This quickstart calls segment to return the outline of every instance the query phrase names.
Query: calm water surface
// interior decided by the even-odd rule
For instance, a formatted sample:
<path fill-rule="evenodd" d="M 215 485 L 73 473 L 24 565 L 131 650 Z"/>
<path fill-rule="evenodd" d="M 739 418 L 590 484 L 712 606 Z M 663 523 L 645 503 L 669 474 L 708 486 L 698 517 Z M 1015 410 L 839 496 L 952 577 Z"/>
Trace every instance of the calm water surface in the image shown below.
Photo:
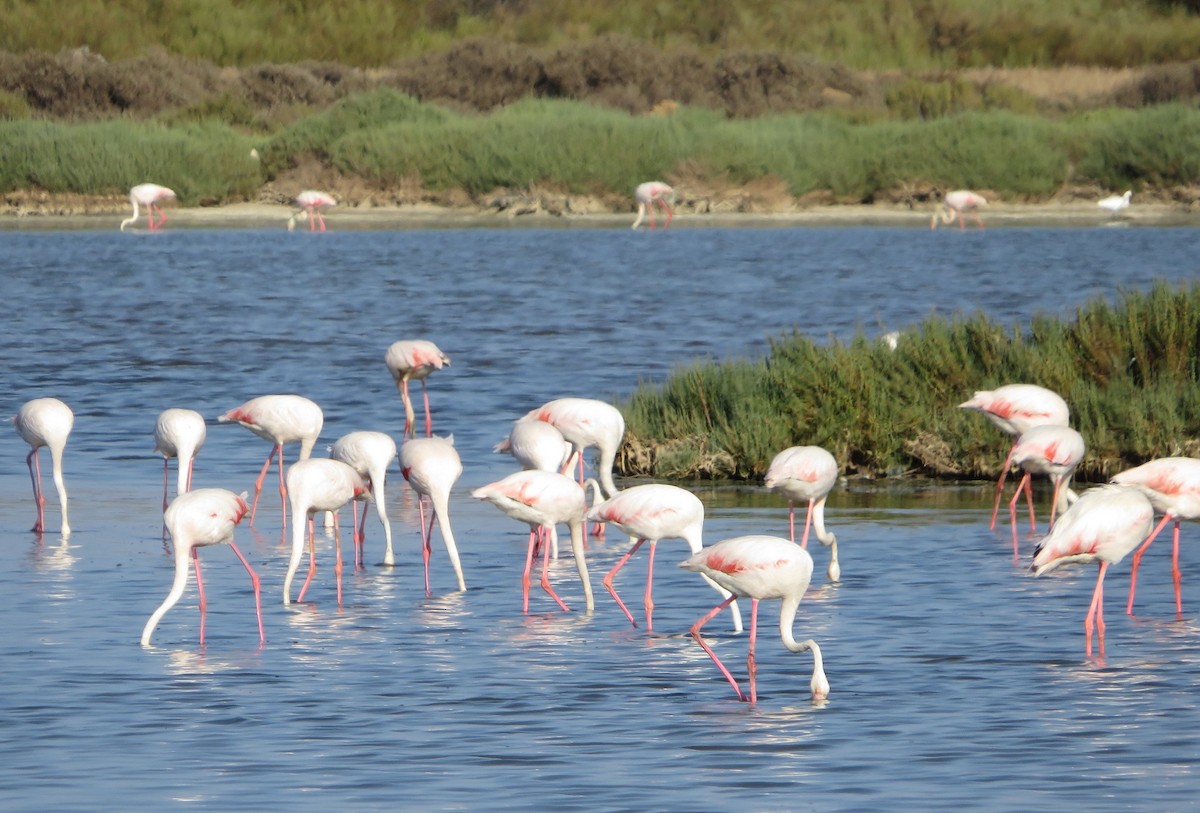
<path fill-rule="evenodd" d="M 553 397 L 576 395 L 613 400 L 693 359 L 763 355 L 767 339 L 795 329 L 819 338 L 903 329 L 932 314 L 981 311 L 1012 324 L 1038 313 L 1067 314 L 1089 297 L 1196 278 L 1196 229 L 950 229 L 694 229 L 648 234 L 619 229 L 378 231 L 303 235 L 258 231 L 0 233 L 0 380 L 5 417 L 32 396 L 61 396 L 77 413 L 66 461 L 74 534 L 34 537 L 24 445 L 11 429 L 0 433 L 0 675 L 0 806 L 7 810 L 399 810 L 1192 810 L 1200 783 L 1198 574 L 1185 570 L 1183 619 L 1174 619 L 1165 543 L 1148 554 L 1136 621 L 1121 613 L 1129 566 L 1112 571 L 1106 659 L 1084 659 L 1081 624 L 1096 572 L 1084 567 L 1034 581 L 1012 557 L 1004 534 L 987 531 L 988 486 L 844 484 L 831 499 L 828 520 L 841 542 L 842 583 L 825 584 L 826 551 L 814 550 L 818 574 L 797 618 L 797 634 L 821 642 L 833 693 L 823 705 L 808 700 L 809 656 L 786 653 L 773 626 L 778 606 L 765 604 L 757 707 L 742 704 L 685 631 L 718 597 L 695 577 L 673 567 L 687 549 L 677 540 L 660 545 L 654 637 L 630 628 L 598 582 L 626 547 L 620 533 L 591 545 L 597 612 L 561 614 L 535 586 L 529 617 L 520 614 L 519 575 L 526 531 L 468 492 L 511 471 L 511 459 L 489 453 L 517 416 Z M 198 647 L 194 582 L 144 650 L 136 643 L 145 620 L 166 594 L 173 566 L 160 541 L 161 461 L 152 454 L 154 417 L 167 406 L 190 406 L 210 418 L 261 393 L 301 392 L 326 410 L 321 448 L 356 428 L 400 433 L 404 411 L 381 359 L 396 338 L 434 339 L 454 362 L 429 380 L 436 432 L 453 432 L 465 466 L 451 508 L 469 590 L 461 595 L 435 541 L 432 597 L 423 593 L 415 502 L 397 473 L 389 486 L 399 567 L 381 569 L 382 533 L 373 516 L 368 527 L 368 567 L 346 574 L 344 607 L 335 603 L 331 534 L 318 541 L 319 572 L 304 604 L 285 609 L 278 600 L 287 556 L 270 489 L 256 528 L 240 527 L 236 538 L 263 577 L 267 646 L 258 649 L 246 572 L 227 549 L 203 550 L 209 601 L 207 646 Z M 786 533 L 786 504 L 756 486 L 702 487 L 709 541 L 746 533 Z M 241 427 L 212 426 L 196 467 L 196 485 L 249 489 L 269 447 Z M 720 618 L 708 626 L 716 650 L 743 676 L 746 640 Z M 629 604 L 640 609 L 644 553 L 617 580 Z M 551 565 L 556 586 L 571 605 L 582 597 L 569 559 Z"/>

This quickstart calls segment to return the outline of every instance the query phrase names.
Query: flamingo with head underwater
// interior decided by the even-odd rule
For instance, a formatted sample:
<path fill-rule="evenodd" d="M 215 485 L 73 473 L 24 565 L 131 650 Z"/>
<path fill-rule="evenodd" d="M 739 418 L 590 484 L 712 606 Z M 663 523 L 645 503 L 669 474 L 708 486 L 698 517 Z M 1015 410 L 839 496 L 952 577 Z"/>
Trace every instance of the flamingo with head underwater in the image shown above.
<path fill-rule="evenodd" d="M 68 496 L 63 474 L 62 462 L 64 450 L 75 419 L 72 410 L 60 399 L 45 397 L 30 400 L 22 405 L 17 415 L 11 418 L 18 433 L 31 448 L 26 460 L 32 482 L 37 515 L 32 531 L 39 534 L 46 532 L 44 515 L 45 497 L 42 489 L 39 451 L 42 446 L 49 448 L 52 466 L 52 473 L 59 500 L 61 515 L 60 532 L 65 540 L 71 533 L 68 515 Z"/>
<path fill-rule="evenodd" d="M 293 231 L 296 219 L 303 215 L 307 217 L 310 232 L 315 231 L 326 232 L 326 225 L 320 209 L 336 206 L 337 202 L 330 194 L 315 190 L 304 190 L 297 195 L 295 202 L 300 209 L 291 215 L 287 223 L 288 231 Z"/>
<path fill-rule="evenodd" d="M 386 473 L 388 468 L 397 457 L 397 447 L 395 441 L 385 433 L 373 431 L 355 431 L 342 436 L 329 449 L 331 458 L 348 464 L 368 483 L 377 514 L 384 528 L 385 546 L 384 565 L 391 566 L 395 564 L 391 529 L 386 507 Z M 361 564 L 364 556 L 366 501 L 359 516 L 356 511 L 354 535 L 357 563 Z"/>
<path fill-rule="evenodd" d="M 399 454 L 401 471 L 406 480 L 418 495 L 419 519 L 421 526 L 426 595 L 430 595 L 429 565 L 432 551 L 431 543 L 433 525 L 436 518 L 460 591 L 465 591 L 466 587 L 460 560 L 449 517 L 449 499 L 452 488 L 462 474 L 463 468 L 460 457 L 454 446 L 453 437 L 444 438 L 432 436 L 425 438 L 410 438 L 401 445 Z M 427 501 L 431 509 L 427 525 L 425 521 L 425 505 Z"/>
<path fill-rule="evenodd" d="M 391 373 L 401 395 L 405 409 L 406 419 L 403 437 L 415 436 L 415 413 L 409 394 L 409 380 L 416 380 L 421 382 L 425 411 L 425 436 L 432 435 L 432 424 L 426 378 L 435 371 L 450 366 L 450 358 L 430 340 L 399 340 L 390 345 L 385 356 L 385 363 Z"/>
<path fill-rule="evenodd" d="M 283 604 L 290 604 L 290 587 L 302 557 L 306 529 L 309 541 L 310 567 L 296 601 L 301 601 L 316 572 L 314 513 L 326 511 L 336 512 L 355 499 L 370 500 L 370 490 L 354 468 L 341 461 L 328 458 L 309 458 L 292 464 L 287 473 L 287 489 L 293 517 L 292 547 L 283 588 Z M 335 569 L 338 607 L 342 605 L 342 576 L 343 568 L 340 543 L 335 542 Z"/>
<path fill-rule="evenodd" d="M 814 528 L 818 540 L 832 551 L 827 573 L 831 581 L 840 581 L 840 568 L 836 536 L 825 528 L 824 511 L 828 495 L 836 483 L 841 469 L 832 454 L 819 446 L 799 446 L 786 449 L 776 455 L 768 468 L 764 481 L 768 488 L 779 492 L 788 498 L 790 539 L 795 543 L 795 529 L 794 506 L 797 501 L 807 501 L 806 519 L 800 546 L 806 548 L 810 527 Z"/>
<path fill-rule="evenodd" d="M 167 222 L 167 218 L 160 205 L 161 201 L 176 198 L 176 193 L 167 187 L 152 183 L 144 183 L 132 187 L 129 194 L 129 199 L 132 206 L 132 215 L 121 222 L 119 230 L 124 231 L 127 226 L 136 222 L 139 217 L 139 204 L 146 207 L 149 231 L 156 231 Z M 156 223 L 155 219 L 156 212 L 160 218 Z"/>
<path fill-rule="evenodd" d="M 957 190 L 946 193 L 940 206 L 931 219 L 931 229 L 936 229 L 940 221 L 946 224 L 953 223 L 957 218 L 960 229 L 965 228 L 965 215 L 969 214 L 973 216 L 978 226 L 982 229 L 984 225 L 979 213 L 979 209 L 988 205 L 988 201 L 982 196 L 970 190 Z"/>
<path fill-rule="evenodd" d="M 652 181 L 639 184 L 635 190 L 635 198 L 637 205 L 637 216 L 631 228 L 636 230 L 648 215 L 648 225 L 651 230 L 655 227 L 655 208 L 660 209 L 665 216 L 664 229 L 668 228 L 673 217 L 673 205 L 675 198 L 675 190 L 666 183 L 659 181 Z"/>

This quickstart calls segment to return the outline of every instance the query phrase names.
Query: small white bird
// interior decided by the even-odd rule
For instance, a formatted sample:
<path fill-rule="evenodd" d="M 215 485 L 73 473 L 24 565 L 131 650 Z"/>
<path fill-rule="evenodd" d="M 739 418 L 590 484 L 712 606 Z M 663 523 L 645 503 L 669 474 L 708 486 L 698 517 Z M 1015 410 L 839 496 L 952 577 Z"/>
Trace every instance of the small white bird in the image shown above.
<path fill-rule="evenodd" d="M 1118 214 L 1123 210 L 1129 207 L 1132 193 L 1131 190 L 1127 190 L 1121 195 L 1115 195 L 1104 198 L 1097 202 L 1098 207 L 1107 210 L 1114 216 Z"/>

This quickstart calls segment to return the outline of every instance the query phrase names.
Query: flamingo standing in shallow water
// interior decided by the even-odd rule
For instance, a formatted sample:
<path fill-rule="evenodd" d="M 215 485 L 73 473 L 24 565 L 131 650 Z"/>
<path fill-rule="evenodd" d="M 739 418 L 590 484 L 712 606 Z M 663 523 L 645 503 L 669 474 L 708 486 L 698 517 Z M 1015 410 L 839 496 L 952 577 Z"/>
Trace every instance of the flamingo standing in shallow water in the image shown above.
<path fill-rule="evenodd" d="M 1016 527 L 1016 505 L 1023 490 L 1026 495 L 1029 507 L 1031 531 L 1036 531 L 1031 484 L 1031 476 L 1035 473 L 1048 475 L 1054 484 L 1049 523 L 1053 527 L 1057 513 L 1066 509 L 1075 496 L 1067 484 L 1086 452 L 1085 442 L 1080 432 L 1065 426 L 1044 425 L 1031 428 L 1019 437 L 1011 450 L 1001 475 L 1002 483 L 1011 463 L 1020 466 L 1025 472 L 1009 504 L 1010 522 L 1012 531 L 1014 558 L 1018 555 L 1018 539 Z"/>
<path fill-rule="evenodd" d="M 200 613 L 200 644 L 204 645 L 206 602 L 197 551 L 199 547 L 227 543 L 249 573 L 254 591 L 260 642 L 265 642 L 261 606 L 260 579 L 234 542 L 234 529 L 248 511 L 244 494 L 238 495 L 225 489 L 209 488 L 190 491 L 177 497 L 165 511 L 164 520 L 171 533 L 175 557 L 175 577 L 167 597 L 151 616 L 144 628 L 141 639 L 141 646 L 149 646 L 153 631 L 166 612 L 178 602 L 184 592 L 188 575 L 188 562 L 189 556 L 195 567 Z"/>
<path fill-rule="evenodd" d="M 450 359 L 433 342 L 425 340 L 401 340 L 393 343 L 386 353 L 385 362 L 395 381 L 400 392 L 405 409 L 406 419 L 403 437 L 415 436 L 415 413 L 409 394 L 409 380 L 417 380 L 421 382 L 425 411 L 425 433 L 427 437 L 432 435 L 432 427 L 428 393 L 425 379 L 434 371 L 450 365 Z"/>
<path fill-rule="evenodd" d="M 323 233 L 327 229 L 320 210 L 323 208 L 336 206 L 337 202 L 333 197 L 324 192 L 313 190 L 305 190 L 298 194 L 294 201 L 300 210 L 290 217 L 287 224 L 288 231 L 294 230 L 296 219 L 302 215 L 306 215 L 308 220 L 310 232 L 318 230 Z"/>
<path fill-rule="evenodd" d="M 283 589 L 283 604 L 290 605 L 290 587 L 303 553 L 305 531 L 308 531 L 310 558 L 309 572 L 296 600 L 301 601 L 316 572 L 315 549 L 315 529 L 312 522 L 312 514 L 322 511 L 337 511 L 355 499 L 370 499 L 370 491 L 361 477 L 352 467 L 339 460 L 323 458 L 310 458 L 293 463 L 287 474 L 287 487 L 293 516 L 292 548 Z M 342 606 L 342 561 L 340 543 L 335 541 L 336 560 L 335 565 L 338 605 Z"/>
<path fill-rule="evenodd" d="M 637 203 L 637 216 L 631 228 L 636 230 L 648 214 L 648 225 L 652 230 L 655 226 L 655 207 L 659 208 L 665 215 L 664 229 L 668 228 L 673 217 L 673 209 L 672 205 L 675 199 L 675 190 L 667 184 L 660 181 L 652 181 L 640 184 L 635 191 L 635 199 Z"/>
<path fill-rule="evenodd" d="M 574 455 L 578 455 L 579 483 L 583 483 L 583 451 L 594 445 L 598 450 L 599 456 L 597 470 L 604 497 L 611 498 L 618 493 L 613 477 L 612 470 L 625 429 L 624 417 L 616 407 L 599 400 L 580 398 L 560 398 L 549 402 L 527 413 L 522 420 L 539 420 L 553 425 L 572 446 L 572 456 L 563 467 L 562 473 L 567 474 Z"/>
<path fill-rule="evenodd" d="M 164 457 L 164 483 L 163 506 L 164 513 L 168 504 L 168 479 L 169 459 L 176 458 L 178 466 L 176 489 L 176 497 L 191 490 L 195 456 L 200 450 L 206 438 L 206 426 L 203 416 L 194 410 L 178 408 L 170 408 L 159 414 L 154 431 L 155 445 L 154 450 Z"/>
<path fill-rule="evenodd" d="M 65 540 L 71 533 L 68 515 L 68 496 L 63 476 L 62 457 L 74 420 L 73 411 L 63 402 L 55 398 L 38 398 L 26 402 L 12 419 L 16 430 L 31 448 L 26 460 L 30 473 L 37 512 L 37 519 L 31 531 L 41 534 L 45 531 L 44 507 L 45 499 L 41 484 L 39 449 L 44 446 L 48 448 L 51 457 L 52 473 L 59 500 L 61 515 L 61 534 Z"/>
<path fill-rule="evenodd" d="M 760 535 L 752 535 L 726 539 L 702 550 L 680 564 L 682 568 L 707 576 L 733 594 L 696 622 L 690 630 L 691 635 L 710 657 L 733 687 L 740 701 L 748 699 L 732 675 L 701 636 L 701 628 L 737 597 L 751 599 L 751 625 L 747 660 L 751 703 L 757 702 L 755 649 L 759 601 L 766 599 L 781 599 L 780 634 L 785 647 L 792 652 L 812 651 L 814 662 L 810 688 L 814 701 L 826 698 L 831 690 L 824 671 L 821 651 L 815 640 L 795 641 L 792 628 L 798 607 L 811 579 L 814 563 L 807 551 L 790 541 L 779 537 Z"/>
<path fill-rule="evenodd" d="M 1186 457 L 1169 457 L 1157 459 L 1117 474 L 1112 479 L 1113 483 L 1136 487 L 1146 495 L 1156 510 L 1163 513 L 1163 518 L 1133 556 L 1131 580 L 1127 612 L 1132 615 L 1137 572 L 1142 557 L 1151 543 L 1170 520 L 1174 522 L 1172 569 L 1177 614 L 1182 614 L 1181 587 L 1181 572 L 1179 566 L 1179 549 L 1180 519 L 1200 519 L 1200 460 Z"/>
<path fill-rule="evenodd" d="M 1099 571 L 1089 610 L 1084 622 L 1086 636 L 1086 655 L 1091 657 L 1093 629 L 1098 630 L 1098 643 L 1100 655 L 1104 653 L 1103 582 L 1108 567 L 1119 562 L 1149 534 L 1153 524 L 1154 508 L 1149 499 L 1137 489 L 1116 485 L 1109 485 L 1090 489 L 1082 494 L 1060 518 L 1036 549 L 1032 567 L 1034 574 L 1039 576 L 1064 564 L 1099 562 Z"/>
<path fill-rule="evenodd" d="M 987 200 L 977 193 L 967 190 L 957 190 L 946 193 L 940 206 L 931 219 L 931 229 L 936 229 L 940 221 L 948 225 L 958 219 L 960 229 L 965 228 L 965 214 L 972 214 L 980 229 L 985 228 L 979 213 L 979 208 L 987 206 Z"/>
<path fill-rule="evenodd" d="M 450 522 L 448 510 L 451 489 L 462 474 L 463 468 L 460 457 L 453 444 L 453 438 L 428 437 L 409 439 L 402 444 L 400 450 L 401 473 L 418 495 L 419 518 L 421 529 L 426 594 L 430 595 L 429 568 L 433 523 L 436 518 L 452 566 L 455 572 L 459 591 L 466 590 L 461 564 Z M 425 520 L 425 502 L 430 504 L 431 513 L 427 526 Z"/>
<path fill-rule="evenodd" d="M 533 469 L 545 471 L 562 472 L 567 466 L 572 454 L 572 445 L 566 441 L 561 432 L 552 424 L 539 420 L 523 418 L 516 421 L 508 437 L 492 448 L 494 453 L 510 453 L 525 470 Z"/>
<path fill-rule="evenodd" d="M 992 391 L 976 391 L 971 399 L 959 405 L 959 408 L 980 412 L 1004 433 L 1017 438 L 1034 427 L 1042 425 L 1067 426 L 1069 421 L 1069 409 L 1065 401 L 1056 393 L 1043 387 L 1027 384 L 1012 384 L 1002 386 Z M 1007 461 L 998 480 L 993 510 L 989 528 L 995 528 L 1003 486 L 1008 466 Z"/>
<path fill-rule="evenodd" d="M 814 527 L 818 540 L 832 551 L 827 573 L 831 581 L 840 581 L 840 568 L 838 557 L 836 536 L 824 527 L 824 513 L 827 497 L 836 483 L 840 470 L 836 460 L 827 450 L 816 446 L 800 446 L 788 448 L 776 455 L 769 467 L 764 480 L 766 486 L 783 494 L 789 501 L 789 524 L 791 541 L 795 542 L 794 506 L 796 501 L 807 501 L 806 519 L 800 546 L 806 548 L 810 527 Z"/>
<path fill-rule="evenodd" d="M 387 514 L 385 486 L 387 468 L 397 457 L 397 447 L 394 440 L 386 433 L 371 431 L 356 431 L 339 438 L 330 448 L 330 456 L 351 466 L 368 483 L 377 514 L 383 526 L 386 542 L 384 564 L 388 566 L 395 565 L 390 522 Z M 356 550 L 356 563 L 362 564 L 365 539 L 365 518 L 368 505 L 364 502 L 360 518 L 356 515 L 354 535 Z"/>
<path fill-rule="evenodd" d="M 552 532 L 557 524 L 566 523 L 570 530 L 572 550 L 584 591 L 587 612 L 594 611 L 594 602 L 583 545 L 583 522 L 587 508 L 585 491 L 572 479 L 561 473 L 528 470 L 514 473 L 497 482 L 475 489 L 471 496 L 490 502 L 506 514 L 530 526 L 528 549 L 522 582 L 523 596 L 523 612 L 528 613 L 530 577 L 538 528 L 548 528 Z M 569 609 L 553 589 L 548 578 L 549 545 L 543 548 L 543 564 L 541 586 L 565 611 Z"/>
<path fill-rule="evenodd" d="M 323 412 L 317 404 L 301 395 L 261 395 L 218 417 L 219 422 L 235 422 L 245 427 L 261 438 L 272 442 L 273 446 L 256 481 L 250 523 L 253 527 L 257 507 L 264 480 L 272 459 L 278 454 L 279 483 L 283 513 L 283 526 L 286 527 L 286 510 L 287 490 L 284 477 L 283 445 L 299 441 L 300 445 L 299 460 L 308 459 L 323 426 Z"/>
<path fill-rule="evenodd" d="M 657 542 L 666 538 L 679 538 L 687 542 L 693 555 L 701 551 L 704 508 L 700 498 L 688 491 L 669 484 L 646 484 L 627 489 L 590 510 L 586 518 L 595 522 L 612 522 L 636 541 L 603 579 L 603 584 L 635 628 L 637 623 L 616 591 L 612 580 L 644 542 L 649 542 L 650 549 L 644 600 L 647 630 L 653 631 L 652 618 L 654 604 L 652 598 L 653 569 Z M 736 600 L 730 606 L 735 632 L 742 632 L 742 619 Z M 705 580 L 725 598 L 730 596 L 729 592 L 705 575 Z"/>
<path fill-rule="evenodd" d="M 163 226 L 167 222 L 167 218 L 158 202 L 176 198 L 176 193 L 167 187 L 151 183 L 144 183 L 132 187 L 129 194 L 129 199 L 132 206 L 132 216 L 122 221 L 119 230 L 124 231 L 127 226 L 136 222 L 139 216 L 139 204 L 146 207 L 149 231 L 155 231 Z M 155 218 L 156 211 L 160 218 L 156 223 Z"/>

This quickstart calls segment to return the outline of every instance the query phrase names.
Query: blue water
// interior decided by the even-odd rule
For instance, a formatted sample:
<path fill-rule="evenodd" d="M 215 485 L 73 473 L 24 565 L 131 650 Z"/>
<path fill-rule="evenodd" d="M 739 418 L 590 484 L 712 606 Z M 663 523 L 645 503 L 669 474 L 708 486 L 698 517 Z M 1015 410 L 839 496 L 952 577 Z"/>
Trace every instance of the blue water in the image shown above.
<path fill-rule="evenodd" d="M 74 534 L 62 540 L 52 487 L 46 537 L 35 537 L 24 444 L 12 429 L 0 433 L 0 807 L 6 810 L 748 810 L 1191 810 L 1197 790 L 1200 577 L 1187 569 L 1194 526 L 1184 527 L 1184 619 L 1174 619 L 1166 544 L 1152 547 L 1141 572 L 1138 619 L 1123 615 L 1127 563 L 1110 572 L 1106 657 L 1084 658 L 1082 623 L 1096 571 L 1084 567 L 1036 580 L 1011 555 L 1006 529 L 987 530 L 988 485 L 849 482 L 834 491 L 826 519 L 839 538 L 843 582 L 825 584 L 826 551 L 816 548 L 817 576 L 796 620 L 797 636 L 820 641 L 833 691 L 825 704 L 808 699 L 809 655 L 789 655 L 778 642 L 776 608 L 764 603 L 757 706 L 744 705 L 685 631 L 718 597 L 693 575 L 672 567 L 687 551 L 678 540 L 659 545 L 654 636 L 632 629 L 598 582 L 626 546 L 620 533 L 590 545 L 597 611 L 562 613 L 534 586 L 529 617 L 520 613 L 519 577 L 527 530 L 468 493 L 510 472 L 512 460 L 489 451 L 519 415 L 549 399 L 573 394 L 613 401 L 695 359 L 762 356 L 768 339 L 795 329 L 821 339 L 902 330 L 933 314 L 981 311 L 1012 325 L 1039 313 L 1066 315 L 1090 297 L 1197 278 L 1197 229 L 702 229 L 633 234 L 627 229 L 513 229 L 303 233 L 267 231 L 0 232 L 0 416 L 32 397 L 57 395 L 77 413 L 65 463 Z M 173 567 L 160 539 L 161 461 L 152 453 L 154 417 L 167 406 L 193 407 L 210 419 L 260 393 L 299 392 L 323 405 L 327 422 L 318 449 L 356 428 L 400 433 L 404 413 L 382 356 L 396 338 L 432 338 L 454 361 L 429 379 L 435 432 L 453 433 L 465 467 L 450 506 L 469 591 L 457 594 L 440 540 L 435 539 L 431 598 L 423 595 L 415 501 L 397 473 L 389 483 L 398 567 L 382 569 L 382 529 L 369 517 L 367 568 L 346 573 L 344 607 L 335 603 L 331 534 L 318 539 L 318 573 L 304 603 L 287 609 L 278 601 L 287 557 L 271 489 L 255 528 L 240 526 L 236 539 L 262 576 L 267 644 L 259 649 L 248 580 L 236 557 L 221 547 L 201 551 L 209 603 L 206 647 L 200 648 L 194 582 L 143 650 L 137 637 L 168 589 Z M 748 533 L 786 534 L 787 504 L 756 485 L 695 485 L 707 508 L 707 541 Z M 249 489 L 269 447 L 243 428 L 212 425 L 196 466 L 196 485 Z M 744 678 L 746 635 L 732 635 L 725 615 L 705 627 L 717 652 Z M 640 553 L 617 581 L 637 615 L 646 560 Z M 582 596 L 569 558 L 551 564 L 556 589 L 574 606 Z"/>

